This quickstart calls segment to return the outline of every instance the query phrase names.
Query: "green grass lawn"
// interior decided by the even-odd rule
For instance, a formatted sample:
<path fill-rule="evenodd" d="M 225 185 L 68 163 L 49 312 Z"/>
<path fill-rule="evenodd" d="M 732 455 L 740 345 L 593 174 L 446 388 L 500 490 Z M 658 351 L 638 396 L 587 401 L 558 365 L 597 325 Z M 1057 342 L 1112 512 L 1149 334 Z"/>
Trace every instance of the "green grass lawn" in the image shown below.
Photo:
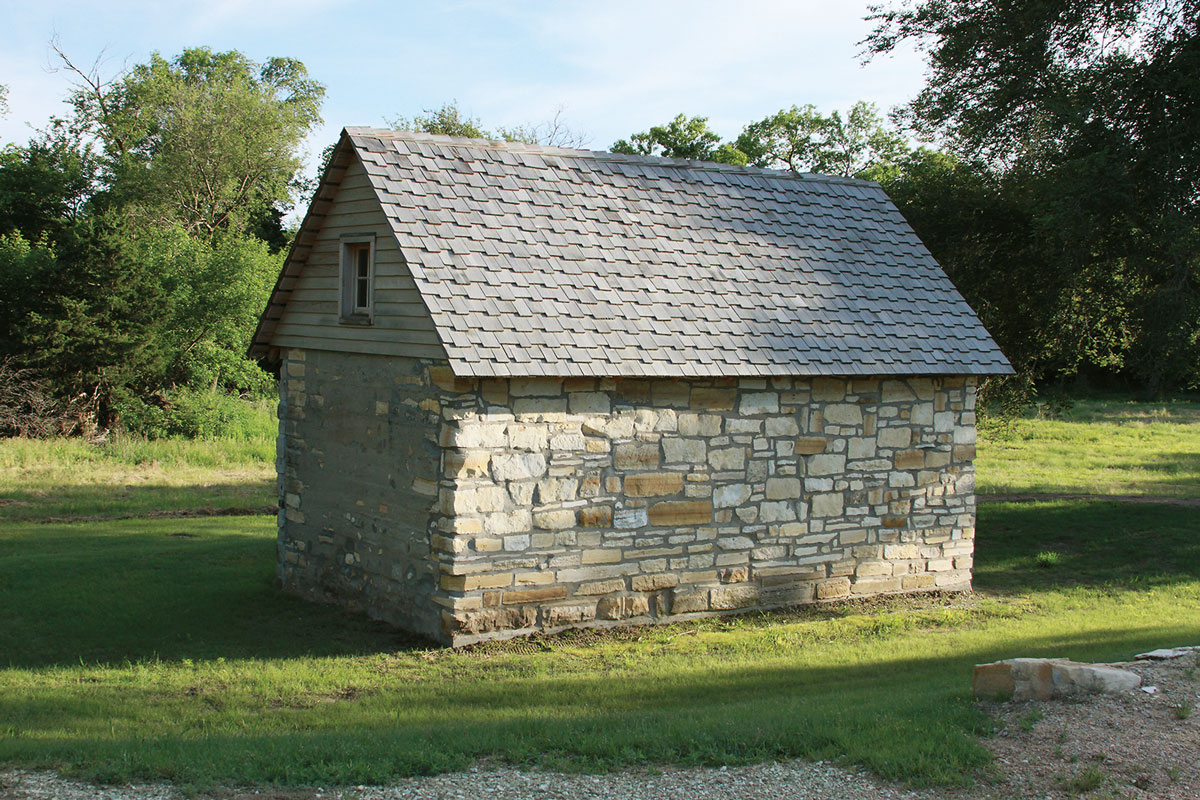
<path fill-rule="evenodd" d="M 242 440 L 152 440 L 126 435 L 114 435 L 98 446 L 79 439 L 0 439 L 0 522 L 84 517 L 110 518 L 155 512 L 205 509 L 262 508 L 276 501 L 274 460 L 276 431 L 273 404 L 258 403 L 254 435 Z"/>
<path fill-rule="evenodd" d="M 979 494 L 1069 493 L 1200 497 L 1200 402 L 1149 403 L 1128 401 L 1079 401 L 1060 419 L 1020 418 L 990 434 L 985 428 L 980 438 L 977 460 Z"/>
<path fill-rule="evenodd" d="M 601 634 L 591 632 L 483 645 L 465 652 L 430 648 L 362 618 L 283 596 L 274 589 L 274 526 L 272 518 L 136 519 L 65 523 L 0 523 L 0 764 L 55 768 L 93 779 L 165 778 L 202 787 L 216 783 L 355 784 L 459 768 L 483 757 L 545 767 L 591 770 L 642 764 L 731 764 L 797 756 L 862 764 L 883 776 L 919 785 L 963 783 L 985 774 L 991 760 L 980 739 L 992 726 L 969 697 L 972 664 L 1017 655 L 1059 655 L 1088 660 L 1120 660 L 1149 647 L 1200 643 L 1200 526 L 1195 508 L 1060 500 L 980 506 L 974 595 L 883 600 Z"/>

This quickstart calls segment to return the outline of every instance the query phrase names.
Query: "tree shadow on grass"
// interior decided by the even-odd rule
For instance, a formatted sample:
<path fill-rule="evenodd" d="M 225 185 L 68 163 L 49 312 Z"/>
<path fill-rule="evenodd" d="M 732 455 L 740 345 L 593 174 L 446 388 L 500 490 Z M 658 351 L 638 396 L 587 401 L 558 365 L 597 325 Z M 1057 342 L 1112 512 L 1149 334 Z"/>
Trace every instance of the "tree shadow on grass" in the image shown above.
<path fill-rule="evenodd" d="M 12 524 L 0 526 L 0 665 L 30 667 L 67 664 L 190 659 L 285 658 L 393 651 L 430 644 L 367 618 L 285 595 L 275 585 L 275 520 L 274 516 L 189 519 L 142 519 L 66 524 Z"/>
<path fill-rule="evenodd" d="M 205 509 L 252 508 L 262 509 L 276 500 L 275 480 L 269 479 L 179 486 L 148 482 L 121 484 L 88 484 L 57 486 L 40 489 L 11 489 L 0 494 L 0 522 L 19 522 L 76 519 L 95 520 L 157 514 L 174 511 L 191 511 Z"/>
<path fill-rule="evenodd" d="M 1200 514 L 1193 508 L 1165 505 L 1149 505 L 1102 501 L 1065 500 L 1044 502 L 983 504 L 979 507 L 975 551 L 975 588 L 1011 593 L 1067 587 L 1138 587 L 1200 578 Z"/>
<path fill-rule="evenodd" d="M 36 760 L 48 754 L 91 775 L 120 780 L 136 777 L 308 784 L 385 783 L 399 776 L 456 770 L 479 758 L 588 770 L 665 763 L 717 766 L 793 757 L 857 762 L 886 778 L 924 784 L 955 784 L 971 777 L 990 760 L 974 738 L 990 728 L 970 698 L 971 664 L 1017 655 L 1066 656 L 1085 660 L 1122 658 L 1178 633 L 1172 627 L 1139 626 L 1048 635 L 1033 633 L 952 652 L 902 658 L 886 652 L 879 659 L 840 658 L 830 664 L 768 658 L 755 663 L 696 655 L 687 670 L 665 673 L 652 661 L 618 675 L 601 666 L 586 672 L 454 669 L 434 680 L 406 680 L 404 671 L 380 678 L 371 691 L 337 692 L 325 685 L 327 702 L 282 707 L 224 692 L 221 683 L 197 687 L 198 694 L 170 694 L 153 681 L 105 682 L 89 687 L 83 700 L 78 686 L 62 685 L 33 696 L 0 691 L 0 717 L 38 735 L 0 740 L 0 760 Z M 146 732 L 145 719 L 170 718 Z M 545 654 L 528 654 L 522 662 L 546 659 Z"/>

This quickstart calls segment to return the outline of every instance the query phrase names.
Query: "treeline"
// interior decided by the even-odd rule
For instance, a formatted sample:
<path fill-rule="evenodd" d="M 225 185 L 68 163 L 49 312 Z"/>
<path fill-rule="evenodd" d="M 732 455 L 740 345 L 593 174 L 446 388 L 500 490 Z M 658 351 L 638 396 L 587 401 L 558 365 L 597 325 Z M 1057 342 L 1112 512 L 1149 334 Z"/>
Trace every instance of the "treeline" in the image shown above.
<path fill-rule="evenodd" d="M 929 55 L 928 85 L 888 121 L 867 102 L 827 114 L 810 105 L 794 106 L 748 124 L 727 142 L 701 117 L 680 116 L 612 144 L 615 151 L 862 177 L 881 182 L 996 338 L 1020 374 L 989 392 L 1024 399 L 1039 386 L 1116 385 L 1155 394 L 1200 386 L 1200 0 L 1032 0 L 1000 5 L 969 0 L 920 0 L 875 12 L 867 53 L 878 56 L 910 41 Z M 259 64 L 238 53 L 195 48 L 168 60 L 157 55 L 109 82 L 62 59 L 76 79 L 69 113 L 25 144 L 0 149 L 0 435 L 104 430 L 116 424 L 150 433 L 196 434 L 221 428 L 222 396 L 269 391 L 274 380 L 244 353 L 289 241 L 281 222 L 306 189 L 301 176 L 300 144 L 318 122 L 324 90 L 296 60 L 279 58 Z M 451 104 L 391 124 L 430 132 L 574 146 L 588 141 L 556 117 L 546 124 L 489 130 Z"/>
<path fill-rule="evenodd" d="M 169 61 L 157 55 L 111 82 L 77 68 L 59 53 L 76 78 L 69 117 L 55 120 L 27 144 L 0 150 L 0 434 L 40 434 L 101 431 L 115 424 L 153 434 L 199 434 L 232 421 L 239 404 L 221 402 L 224 395 L 270 391 L 273 378 L 244 356 L 254 327 L 280 267 L 287 236 L 280 223 L 299 187 L 301 142 L 317 123 L 324 90 L 297 60 L 276 58 L 259 65 L 239 53 L 196 48 Z"/>

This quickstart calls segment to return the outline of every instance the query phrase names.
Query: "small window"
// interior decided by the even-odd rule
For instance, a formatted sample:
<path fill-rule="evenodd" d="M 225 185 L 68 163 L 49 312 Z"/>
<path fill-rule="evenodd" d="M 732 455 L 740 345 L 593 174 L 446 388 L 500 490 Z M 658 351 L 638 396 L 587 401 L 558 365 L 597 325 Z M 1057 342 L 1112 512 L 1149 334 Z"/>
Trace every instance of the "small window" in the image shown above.
<path fill-rule="evenodd" d="M 349 235 L 342 237 L 341 290 L 341 321 L 356 324 L 370 324 L 373 310 L 373 235 Z"/>

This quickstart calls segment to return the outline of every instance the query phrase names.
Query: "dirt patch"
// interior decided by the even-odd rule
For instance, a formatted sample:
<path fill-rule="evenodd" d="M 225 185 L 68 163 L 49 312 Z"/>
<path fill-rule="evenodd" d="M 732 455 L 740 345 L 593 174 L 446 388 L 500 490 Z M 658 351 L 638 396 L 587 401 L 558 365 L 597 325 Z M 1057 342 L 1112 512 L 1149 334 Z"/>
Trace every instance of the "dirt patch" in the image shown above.
<path fill-rule="evenodd" d="M 1108 501 L 1134 504 L 1175 506 L 1189 508 L 1200 508 L 1200 498 L 1192 497 L 1178 497 L 1135 495 L 1048 493 L 1017 493 L 1013 494 L 977 494 L 977 502 L 984 503 L 1012 502 L 1017 503 L 1027 502 L 1066 501 Z"/>
<path fill-rule="evenodd" d="M 1021 703 L 981 703 L 981 707 L 1001 724 L 999 732 L 983 742 L 995 755 L 998 780 L 991 788 L 995 796 L 1063 799 L 1080 797 L 1170 800 L 1194 800 L 1200 796 L 1200 675 L 1197 669 L 1197 652 L 1164 661 L 1120 664 L 1143 677 L 1143 688 L 1112 695 L 1094 695 L 1071 701 L 1033 701 Z"/>

